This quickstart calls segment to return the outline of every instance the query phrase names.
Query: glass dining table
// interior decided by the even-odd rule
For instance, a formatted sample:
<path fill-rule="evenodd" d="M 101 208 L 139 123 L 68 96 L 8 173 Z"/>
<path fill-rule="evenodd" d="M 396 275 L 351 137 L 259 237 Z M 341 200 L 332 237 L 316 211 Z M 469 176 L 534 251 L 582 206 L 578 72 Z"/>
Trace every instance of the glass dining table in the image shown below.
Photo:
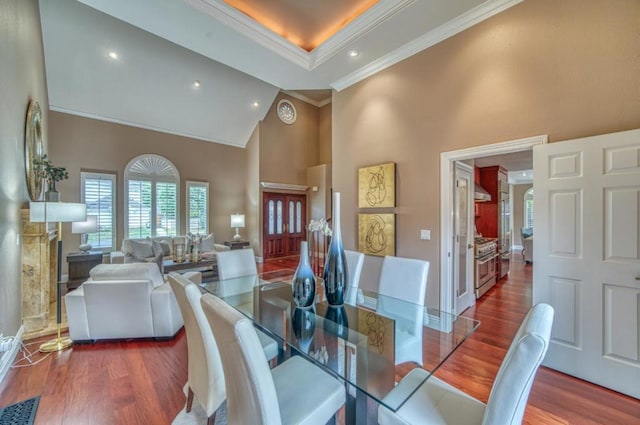
<path fill-rule="evenodd" d="M 478 321 L 444 312 L 373 292 L 358 290 L 355 305 L 345 304 L 338 308 L 328 305 L 324 298 L 322 280 L 318 278 L 315 304 L 307 309 L 298 308 L 293 301 L 291 284 L 294 270 L 281 270 L 254 275 L 200 284 L 203 290 L 217 296 L 252 320 L 256 327 L 270 335 L 280 343 L 280 361 L 292 355 L 301 355 L 344 382 L 347 393 L 345 423 L 376 423 L 377 402 L 394 411 L 398 410 L 426 379 L 433 374 L 479 325 Z M 428 372 L 424 379 L 413 382 L 401 391 L 391 391 L 399 380 L 413 368 L 421 368 Z"/>

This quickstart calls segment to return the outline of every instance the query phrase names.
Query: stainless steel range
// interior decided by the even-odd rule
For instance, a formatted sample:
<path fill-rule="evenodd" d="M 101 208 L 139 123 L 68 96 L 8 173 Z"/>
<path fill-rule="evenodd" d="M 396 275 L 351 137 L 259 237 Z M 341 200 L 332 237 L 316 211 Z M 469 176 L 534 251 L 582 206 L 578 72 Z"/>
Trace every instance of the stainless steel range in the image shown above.
<path fill-rule="evenodd" d="M 474 242 L 475 248 L 475 288 L 476 298 L 479 298 L 486 293 L 489 289 L 495 285 L 496 281 L 496 269 L 498 257 L 497 248 L 497 239 L 477 237 Z"/>

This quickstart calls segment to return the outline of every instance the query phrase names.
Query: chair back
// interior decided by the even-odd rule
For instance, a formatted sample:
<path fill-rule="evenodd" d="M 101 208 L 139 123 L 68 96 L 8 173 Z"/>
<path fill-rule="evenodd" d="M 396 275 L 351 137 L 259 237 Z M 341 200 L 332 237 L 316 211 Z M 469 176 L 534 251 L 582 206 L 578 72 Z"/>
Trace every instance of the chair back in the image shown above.
<path fill-rule="evenodd" d="M 255 330 L 250 320 L 220 299 L 210 294 L 205 294 L 201 300 L 204 312 L 212 328 L 220 350 L 224 372 L 226 377 L 227 409 L 228 423 L 233 424 L 250 424 L 281 425 L 281 419 L 278 400 L 274 382 L 267 360 Z"/>
<path fill-rule="evenodd" d="M 521 424 L 529 395 L 536 372 L 542 361 L 547 351 L 549 343 L 554 314 L 554 310 L 550 305 L 541 303 L 531 308 L 516 334 L 499 370 L 494 382 L 483 418 L 482 425 L 510 425 Z"/>
<path fill-rule="evenodd" d="M 220 280 L 228 279 L 245 276 L 253 275 L 257 274 L 257 268 L 254 253 L 252 249 L 238 249 L 234 250 L 217 252 L 216 256 L 217 260 L 218 275 Z"/>
<path fill-rule="evenodd" d="M 424 260 L 389 256 L 385 256 L 383 262 L 379 282 L 378 292 L 383 295 L 399 299 L 416 304 L 424 306 L 428 274 L 429 266 L 429 262 Z"/>
<path fill-rule="evenodd" d="M 348 278 L 349 279 L 345 302 L 351 305 L 356 305 L 357 297 L 357 290 L 359 286 L 360 277 L 362 270 L 364 259 L 364 254 L 359 252 L 344 250 L 347 262 Z"/>
<path fill-rule="evenodd" d="M 204 314 L 200 300 L 201 296 L 200 290 L 194 283 L 177 273 L 173 272 L 169 274 L 168 280 L 174 293 L 183 317 L 188 347 L 188 384 L 205 410 L 207 416 L 211 416 L 218 408 L 226 398 L 225 381 L 221 358 L 212 330 Z"/>

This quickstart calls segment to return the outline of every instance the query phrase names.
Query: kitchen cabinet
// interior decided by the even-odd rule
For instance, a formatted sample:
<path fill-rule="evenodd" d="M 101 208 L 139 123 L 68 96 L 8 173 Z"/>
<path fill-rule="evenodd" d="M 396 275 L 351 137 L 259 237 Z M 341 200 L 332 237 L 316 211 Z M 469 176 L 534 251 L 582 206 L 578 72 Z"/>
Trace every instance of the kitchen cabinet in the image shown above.
<path fill-rule="evenodd" d="M 477 202 L 476 229 L 483 237 L 496 238 L 498 243 L 499 260 L 496 269 L 496 278 L 499 279 L 505 276 L 509 271 L 511 238 L 510 218 L 511 210 L 510 206 L 508 177 L 507 170 L 499 166 L 476 168 L 475 177 L 476 184 L 480 184 L 491 196 L 491 200 L 482 202 Z"/>

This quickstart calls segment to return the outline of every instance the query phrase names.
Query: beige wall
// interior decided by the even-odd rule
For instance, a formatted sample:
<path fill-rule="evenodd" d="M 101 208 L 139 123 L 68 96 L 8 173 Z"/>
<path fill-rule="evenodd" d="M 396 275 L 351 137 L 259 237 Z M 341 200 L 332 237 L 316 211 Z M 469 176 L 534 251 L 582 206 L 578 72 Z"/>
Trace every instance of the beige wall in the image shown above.
<path fill-rule="evenodd" d="M 550 142 L 640 127 L 640 34 L 638 30 L 640 2 L 636 0 L 619 0 L 614 3 L 602 0 L 539 0 L 524 2 L 333 96 L 333 189 L 342 192 L 342 234 L 346 249 L 355 249 L 357 244 L 357 169 L 362 166 L 391 161 L 397 162 L 397 255 L 425 259 L 431 262 L 426 304 L 439 306 L 440 253 L 439 156 L 442 152 L 548 133 Z M 381 259 L 367 256 L 361 282 L 363 287 L 375 289 Z M 419 240 L 419 229 L 431 229 L 431 241 Z"/>
<path fill-rule="evenodd" d="M 247 171 L 246 192 L 247 196 L 245 204 L 245 223 L 244 238 L 250 242 L 257 256 L 261 256 L 261 240 L 260 236 L 261 222 L 261 205 L 259 180 L 260 134 L 259 124 L 257 125 L 246 146 L 246 157 Z"/>
<path fill-rule="evenodd" d="M 513 185 L 512 210 L 513 214 L 513 240 L 512 245 L 522 246 L 520 230 L 523 226 L 524 216 L 524 195 L 526 191 L 532 187 L 532 184 L 520 184 L 516 185 Z"/>
<path fill-rule="evenodd" d="M 43 135 L 46 144 L 48 113 L 48 101 L 38 0 L 2 0 L 0 4 L 0 181 L 0 268 L 2 275 L 0 282 L 0 332 L 7 336 L 16 334 L 22 323 L 22 249 L 20 215 L 20 208 L 24 207 L 29 200 L 25 180 L 24 155 L 25 120 L 30 100 L 37 100 L 42 110 L 43 122 Z"/>
<path fill-rule="evenodd" d="M 294 184 L 306 184 L 307 167 L 318 165 L 318 108 L 281 93 L 277 97 L 264 119 L 259 125 L 260 129 L 260 181 Z M 277 115 L 276 108 L 278 101 L 285 98 L 293 103 L 297 111 L 297 119 L 293 124 L 289 125 L 282 122 Z"/>
<path fill-rule="evenodd" d="M 217 242 L 221 243 L 230 238 L 235 232 L 230 226 L 230 217 L 232 213 L 245 211 L 247 171 L 245 149 L 218 144 L 102 121 L 52 111 L 49 116 L 49 136 L 50 144 L 49 155 L 55 165 L 66 167 L 71 177 L 59 183 L 58 188 L 62 200 L 71 202 L 80 200 L 80 171 L 96 171 L 115 172 L 117 176 L 117 227 L 117 248 L 119 249 L 124 233 L 124 184 L 123 179 L 125 167 L 136 156 L 149 153 L 161 155 L 171 161 L 177 168 L 180 175 L 180 233 L 184 235 L 186 227 L 185 214 L 186 207 L 185 180 L 209 181 L 210 203 L 210 215 L 209 228 L 215 235 Z M 80 235 L 71 235 L 69 225 L 63 225 L 64 245 L 63 254 L 77 250 Z M 67 263 L 63 260 L 63 273 L 67 271 Z"/>
<path fill-rule="evenodd" d="M 331 140 L 332 136 L 332 104 L 330 103 L 318 109 L 318 164 L 330 164 L 332 160 Z"/>

